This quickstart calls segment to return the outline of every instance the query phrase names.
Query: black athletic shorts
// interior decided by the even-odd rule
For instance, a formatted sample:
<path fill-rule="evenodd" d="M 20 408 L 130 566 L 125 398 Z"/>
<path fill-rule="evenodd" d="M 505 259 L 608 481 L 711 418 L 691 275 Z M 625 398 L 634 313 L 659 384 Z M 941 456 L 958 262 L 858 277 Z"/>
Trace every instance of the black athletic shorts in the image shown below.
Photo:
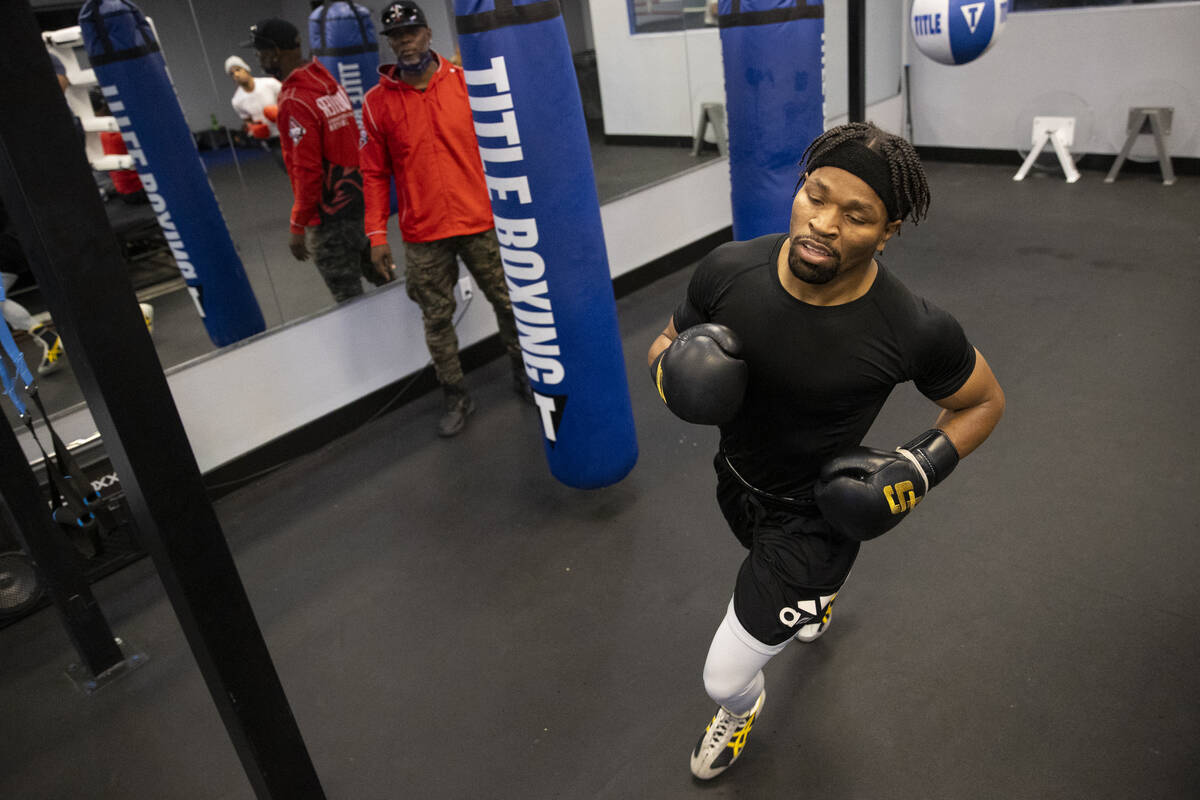
<path fill-rule="evenodd" d="M 740 623 L 755 638 L 767 645 L 777 645 L 787 641 L 802 626 L 819 620 L 825 609 L 821 600 L 835 594 L 844 582 L 859 551 L 860 543 L 836 533 L 822 517 L 814 504 L 799 505 L 779 503 L 755 493 L 738 481 L 726 464 L 723 454 L 718 453 L 714 462 L 718 478 L 717 500 L 735 536 L 750 552 L 740 567 L 734 590 L 734 609 Z"/>

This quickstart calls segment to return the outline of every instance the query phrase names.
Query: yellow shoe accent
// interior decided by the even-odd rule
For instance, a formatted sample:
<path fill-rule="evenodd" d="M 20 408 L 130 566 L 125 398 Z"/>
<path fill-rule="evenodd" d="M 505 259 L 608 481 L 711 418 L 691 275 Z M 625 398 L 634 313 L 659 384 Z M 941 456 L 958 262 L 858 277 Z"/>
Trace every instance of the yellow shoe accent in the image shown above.
<path fill-rule="evenodd" d="M 735 715 L 719 706 L 715 715 L 698 742 L 691 756 L 691 770 L 694 776 L 703 780 L 709 780 L 721 774 L 741 755 L 752 727 L 765 701 L 765 689 L 759 696 L 753 708 L 744 716 Z"/>
<path fill-rule="evenodd" d="M 50 330 L 44 323 L 35 326 L 29 331 L 36 342 L 40 345 L 42 352 L 42 357 L 37 368 L 38 375 L 49 375 L 61 369 L 63 365 L 61 361 L 64 351 L 60 336 L 54 331 Z"/>
<path fill-rule="evenodd" d="M 143 318 L 143 319 L 148 331 L 153 335 L 154 323 L 154 308 L 150 303 L 139 303 Z"/>

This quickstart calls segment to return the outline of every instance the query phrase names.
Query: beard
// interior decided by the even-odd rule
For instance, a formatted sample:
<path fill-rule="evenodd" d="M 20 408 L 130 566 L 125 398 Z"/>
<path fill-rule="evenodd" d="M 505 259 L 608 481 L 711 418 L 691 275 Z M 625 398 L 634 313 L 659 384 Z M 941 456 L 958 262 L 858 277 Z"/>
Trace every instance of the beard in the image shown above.
<path fill-rule="evenodd" d="M 800 243 L 803 239 L 793 238 L 790 243 L 788 255 L 788 264 L 790 272 L 799 280 L 806 283 L 817 285 L 825 284 L 831 281 L 839 274 L 842 264 L 841 255 L 836 249 L 829 247 L 832 252 L 833 259 L 829 264 L 813 265 L 804 260 Z"/>

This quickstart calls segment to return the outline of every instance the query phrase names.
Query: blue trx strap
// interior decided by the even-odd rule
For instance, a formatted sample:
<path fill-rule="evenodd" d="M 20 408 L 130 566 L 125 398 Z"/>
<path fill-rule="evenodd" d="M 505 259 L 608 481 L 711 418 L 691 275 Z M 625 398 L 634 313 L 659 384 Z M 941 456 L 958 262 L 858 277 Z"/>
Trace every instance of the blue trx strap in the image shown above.
<path fill-rule="evenodd" d="M 51 425 L 37 390 L 37 385 L 7 324 L 0 322 L 0 344 L 15 370 L 11 375 L 2 357 L 0 360 L 0 382 L 42 454 L 53 495 L 52 500 L 54 507 L 52 518 L 57 522 L 68 527 L 89 528 L 95 524 L 96 516 L 93 511 L 101 498 L 86 480 L 83 472 Z M 16 376 L 21 378 L 26 393 L 39 410 L 53 442 L 56 459 L 51 459 L 42 445 L 35 430 L 33 418 L 21 398 L 16 385 Z M 4 288 L 0 287 L 0 304 L 5 300 Z"/>
<path fill-rule="evenodd" d="M 3 391 L 10 399 L 23 420 L 28 414 L 27 410 L 16 389 L 15 379 L 4 365 L 4 361 L 0 358 L 0 380 L 3 384 Z M 11 354 L 8 348 L 8 342 L 12 340 L 12 334 L 5 324 L 0 336 L 4 341 L 4 348 Z M 17 358 L 21 360 L 19 364 L 23 365 L 23 357 L 17 349 Z"/>
<path fill-rule="evenodd" d="M 32 375 L 25 362 L 24 357 L 14 340 L 11 332 L 6 324 L 1 326 L 0 339 L 5 350 L 14 364 L 17 373 L 22 379 L 26 386 L 31 386 L 34 382 Z M 9 394 L 23 415 L 23 406 L 17 397 L 10 389 L 10 379 L 5 380 L 5 392 Z M 0 304 L 4 303 L 7 298 L 2 284 L 0 284 Z M 0 368 L 2 368 L 2 362 L 0 362 Z M 7 379 L 7 372 L 4 373 Z"/>

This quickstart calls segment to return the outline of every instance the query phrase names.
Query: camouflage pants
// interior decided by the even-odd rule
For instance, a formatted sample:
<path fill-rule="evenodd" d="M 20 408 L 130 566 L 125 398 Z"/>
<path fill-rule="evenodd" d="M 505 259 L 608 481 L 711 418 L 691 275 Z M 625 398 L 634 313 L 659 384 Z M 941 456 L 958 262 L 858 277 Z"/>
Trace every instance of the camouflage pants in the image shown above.
<path fill-rule="evenodd" d="M 406 264 L 406 288 L 408 295 L 422 310 L 427 345 L 433 360 L 438 381 L 443 384 L 456 384 L 464 378 L 458 352 L 458 341 L 453 322 L 456 305 L 454 289 L 458 279 L 457 257 L 461 257 L 480 291 L 492 305 L 498 324 L 500 337 L 511 357 L 520 359 L 520 345 L 499 254 L 499 246 L 493 228 L 481 233 L 459 236 L 428 242 L 405 242 Z"/>
<path fill-rule="evenodd" d="M 370 261 L 370 246 L 365 234 L 361 217 L 342 220 L 327 220 L 308 230 L 308 243 L 317 269 L 336 301 L 341 302 L 363 293 L 362 278 L 365 270 L 372 269 Z"/>

